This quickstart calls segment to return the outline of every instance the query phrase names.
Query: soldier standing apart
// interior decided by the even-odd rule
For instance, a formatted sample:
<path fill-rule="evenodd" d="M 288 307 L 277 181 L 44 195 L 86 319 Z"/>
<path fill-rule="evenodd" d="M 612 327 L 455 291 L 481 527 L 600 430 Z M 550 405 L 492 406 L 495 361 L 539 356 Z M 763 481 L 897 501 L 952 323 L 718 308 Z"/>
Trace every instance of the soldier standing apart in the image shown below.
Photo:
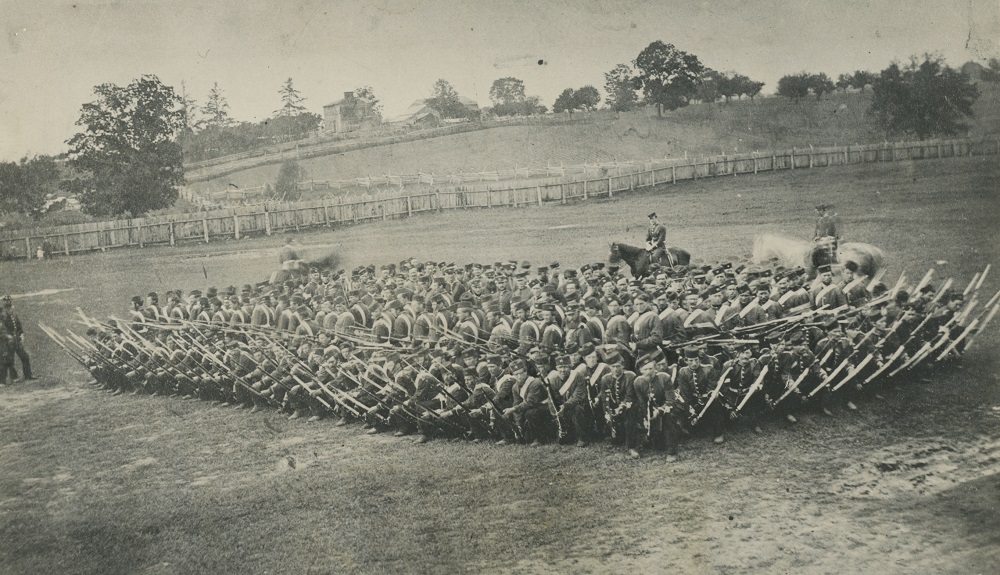
<path fill-rule="evenodd" d="M 827 204 L 819 204 L 815 208 L 820 217 L 817 221 L 814 237 L 814 242 L 822 238 L 829 237 L 839 239 L 838 221 L 836 215 L 830 213 L 830 209 L 834 206 Z"/>
<path fill-rule="evenodd" d="M 20 319 L 13 310 L 11 297 L 7 294 L 3 299 L 3 310 L 0 314 L 0 322 L 2 322 L 6 334 L 12 338 L 11 345 L 15 354 L 20 358 L 25 378 L 25 380 L 33 380 L 38 379 L 32 375 L 30 363 L 30 358 L 23 344 L 23 327 Z M 13 358 L 10 358 L 9 370 L 13 381 L 16 382 L 18 378 Z"/>

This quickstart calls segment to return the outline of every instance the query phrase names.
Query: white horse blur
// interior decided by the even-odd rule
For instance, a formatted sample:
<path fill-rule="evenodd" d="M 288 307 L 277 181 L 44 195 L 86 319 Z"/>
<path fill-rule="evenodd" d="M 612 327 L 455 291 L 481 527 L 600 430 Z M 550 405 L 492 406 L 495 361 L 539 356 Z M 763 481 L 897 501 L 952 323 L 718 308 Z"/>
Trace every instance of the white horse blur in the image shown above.
<path fill-rule="evenodd" d="M 755 238 L 753 250 L 753 261 L 758 264 L 775 260 L 781 265 L 791 268 L 802 265 L 812 277 L 815 273 L 812 255 L 816 247 L 815 243 L 772 233 L 762 233 Z M 842 267 L 847 261 L 853 261 L 858 264 L 860 271 L 872 278 L 885 265 L 885 255 L 881 249 L 863 242 L 849 242 L 838 245 L 836 267 Z"/>

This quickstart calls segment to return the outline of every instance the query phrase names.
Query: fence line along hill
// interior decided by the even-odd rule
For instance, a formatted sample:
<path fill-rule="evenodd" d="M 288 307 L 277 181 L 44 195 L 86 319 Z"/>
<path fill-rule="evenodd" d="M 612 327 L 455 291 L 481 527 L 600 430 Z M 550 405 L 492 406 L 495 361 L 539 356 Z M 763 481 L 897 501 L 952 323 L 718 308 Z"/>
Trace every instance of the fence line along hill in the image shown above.
<path fill-rule="evenodd" d="M 223 175 L 207 176 L 202 171 L 187 169 L 191 192 L 201 196 L 234 188 L 254 188 L 275 181 L 282 160 L 297 159 L 311 180 L 338 180 L 424 172 L 438 174 L 493 171 L 563 164 L 604 163 L 631 159 L 715 155 L 797 147 L 882 143 L 884 138 L 866 114 L 871 101 L 871 91 L 829 94 L 821 100 L 811 98 L 795 103 L 784 98 L 772 97 L 712 104 L 695 104 L 657 117 L 654 109 L 643 109 L 618 115 L 609 111 L 513 119 L 503 122 L 461 125 L 407 133 L 405 142 L 398 133 L 381 143 L 377 132 L 359 134 L 352 139 L 351 150 L 325 151 L 321 147 L 287 144 L 285 150 L 274 148 L 267 155 L 214 166 Z M 980 84 L 981 96 L 974 106 L 975 119 L 967 136 L 976 139 L 1000 134 L 1000 86 Z"/>
<path fill-rule="evenodd" d="M 596 178 L 573 179 L 569 177 L 554 182 L 517 184 L 498 189 L 468 190 L 445 188 L 412 192 L 402 191 L 283 204 L 266 204 L 167 216 L 100 222 L 26 231 L 17 230 L 0 234 L 0 254 L 5 258 L 30 258 L 40 248 L 49 253 L 65 255 L 121 247 L 216 240 L 319 227 L 329 227 L 412 216 L 417 213 L 471 208 L 524 207 L 600 197 L 610 198 L 619 193 L 681 181 L 853 164 L 1000 154 L 1000 140 L 971 140 L 928 141 L 883 145 L 852 146 L 745 154 L 657 166 L 633 165 L 619 175 Z"/>

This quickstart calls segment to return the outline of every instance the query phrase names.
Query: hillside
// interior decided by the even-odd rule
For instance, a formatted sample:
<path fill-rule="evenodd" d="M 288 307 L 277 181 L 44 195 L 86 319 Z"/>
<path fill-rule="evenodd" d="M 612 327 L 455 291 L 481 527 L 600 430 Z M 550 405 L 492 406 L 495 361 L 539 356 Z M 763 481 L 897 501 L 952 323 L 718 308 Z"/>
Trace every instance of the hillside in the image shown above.
<path fill-rule="evenodd" d="M 724 152 L 764 150 L 851 143 L 870 143 L 884 140 L 872 127 L 865 114 L 871 99 L 871 92 L 834 94 L 822 100 L 809 99 L 794 103 L 780 97 L 690 106 L 657 118 L 654 110 L 642 110 L 617 116 L 608 112 L 597 112 L 576 123 L 547 126 L 507 126 L 301 160 L 309 178 L 315 180 L 344 179 L 374 175 L 428 172 L 440 174 L 458 171 L 474 171 L 613 160 L 642 160 L 653 158 L 719 154 Z M 245 189 L 275 182 L 279 164 L 250 168 L 205 182 L 192 183 L 190 189 L 200 193 L 226 190 L 230 183 Z M 980 83 L 982 95 L 975 107 L 976 116 L 970 135 L 976 137 L 1000 133 L 1000 87 Z"/>

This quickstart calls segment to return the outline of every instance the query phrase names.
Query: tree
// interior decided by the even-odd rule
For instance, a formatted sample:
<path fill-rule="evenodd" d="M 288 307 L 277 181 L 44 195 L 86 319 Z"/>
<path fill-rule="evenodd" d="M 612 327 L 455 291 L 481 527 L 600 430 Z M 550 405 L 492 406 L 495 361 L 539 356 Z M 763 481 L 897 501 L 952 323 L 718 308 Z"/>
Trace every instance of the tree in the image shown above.
<path fill-rule="evenodd" d="M 354 90 L 354 94 L 355 98 L 366 100 L 370 106 L 371 112 L 377 120 L 381 121 L 382 117 L 383 107 L 380 101 L 376 96 L 372 87 L 370 86 L 363 86 Z"/>
<path fill-rule="evenodd" d="M 922 62 L 912 57 L 910 64 L 904 67 L 894 62 L 873 81 L 873 99 L 869 112 L 889 134 L 913 134 L 922 139 L 937 135 L 953 135 L 968 128 L 962 119 L 974 117 L 972 107 L 979 94 L 977 87 L 967 76 L 945 65 L 940 57 L 925 55 Z"/>
<path fill-rule="evenodd" d="M 282 102 L 282 108 L 274 112 L 274 117 L 292 117 L 306 112 L 306 107 L 301 103 L 306 100 L 293 86 L 293 81 L 290 76 L 278 91 Z"/>
<path fill-rule="evenodd" d="M 273 197 L 281 201 L 295 201 L 301 198 L 301 193 L 298 188 L 297 183 L 306 178 L 306 171 L 294 160 L 287 160 L 282 164 L 273 188 Z"/>
<path fill-rule="evenodd" d="M 824 73 L 820 73 L 818 74 L 813 74 L 808 76 L 808 84 L 809 88 L 816 97 L 817 100 L 820 100 L 823 94 L 833 92 L 835 88 L 833 81 Z"/>
<path fill-rule="evenodd" d="M 619 112 L 632 110 L 636 107 L 637 99 L 635 83 L 632 73 L 632 69 L 626 64 L 618 64 L 610 71 L 604 74 L 605 80 L 604 88 L 607 95 L 606 102 L 612 110 Z"/>
<path fill-rule="evenodd" d="M 575 108 L 591 111 L 597 108 L 601 100 L 600 94 L 596 87 L 589 84 L 578 89 L 574 94 Z"/>
<path fill-rule="evenodd" d="M 730 102 L 732 97 L 739 97 L 740 91 L 740 76 L 735 73 L 731 75 L 727 73 L 725 74 L 717 74 L 715 79 L 718 89 L 720 95 L 725 98 L 727 104 Z"/>
<path fill-rule="evenodd" d="M 557 98 L 553 105 L 553 112 L 558 113 L 569 112 L 571 116 L 576 107 L 575 93 L 572 88 L 566 88 Z"/>
<path fill-rule="evenodd" d="M 494 81 L 490 89 L 489 96 L 494 105 L 492 110 L 499 116 L 503 116 L 514 115 L 525 112 L 525 103 L 526 99 L 524 82 L 514 77 L 504 77 Z"/>
<path fill-rule="evenodd" d="M 696 91 L 695 98 L 703 103 L 712 103 L 718 100 L 722 96 L 721 89 L 721 84 L 726 81 L 724 75 L 715 70 L 706 68 L 706 70 L 703 74 Z"/>
<path fill-rule="evenodd" d="M 201 112 L 205 117 L 204 122 L 207 127 L 216 128 L 229 127 L 236 122 L 228 115 L 229 105 L 216 81 L 210 91 L 205 104 L 202 108 Z"/>
<path fill-rule="evenodd" d="M 996 58 L 990 58 L 987 67 L 982 70 L 981 79 L 988 82 L 1000 82 L 1000 61 Z"/>
<path fill-rule="evenodd" d="M 843 73 L 839 75 L 837 80 L 835 84 L 836 88 L 846 93 L 847 89 L 851 87 L 853 83 L 853 77 L 851 74 Z"/>
<path fill-rule="evenodd" d="M 186 90 L 186 84 L 182 80 L 180 99 L 183 125 L 184 127 L 182 133 L 185 137 L 195 133 L 203 126 L 204 121 L 197 118 L 198 111 L 198 107 L 195 99 L 188 94 Z"/>
<path fill-rule="evenodd" d="M 853 73 L 851 86 L 858 89 L 863 92 L 865 87 L 872 84 L 877 76 L 871 72 L 858 70 Z"/>
<path fill-rule="evenodd" d="M 41 215 L 41 209 L 45 202 L 48 194 L 58 193 L 60 180 L 60 170 L 51 156 L 36 156 L 30 159 L 23 157 L 19 163 L 11 162 L 0 162 L 0 212 L 29 214 L 33 216 Z"/>
<path fill-rule="evenodd" d="M 809 75 L 805 73 L 799 73 L 801 74 L 787 75 L 779 79 L 777 90 L 778 95 L 792 99 L 796 104 L 802 98 L 808 95 L 810 86 Z"/>
<path fill-rule="evenodd" d="M 432 91 L 432 97 L 427 100 L 427 105 L 440 114 L 442 118 L 464 118 L 469 117 L 470 113 L 469 109 L 462 103 L 458 94 L 454 87 L 446 79 L 439 79 L 434 85 Z"/>
<path fill-rule="evenodd" d="M 177 186 L 184 182 L 181 146 L 174 140 L 184 127 L 181 99 L 170 86 L 164 85 L 155 75 L 145 75 L 123 87 L 107 83 L 94 88 L 98 100 L 82 105 L 80 119 L 75 123 L 85 129 L 69 139 L 69 165 L 82 174 L 71 182 L 70 189 L 79 192 L 83 210 L 89 214 L 106 216 L 128 213 L 137 216 L 153 210 L 171 206 L 178 198 Z"/>
<path fill-rule="evenodd" d="M 743 88 L 743 94 L 750 97 L 751 101 L 754 101 L 755 96 L 759 94 L 765 84 L 764 82 L 750 80 Z"/>
<path fill-rule="evenodd" d="M 657 105 L 658 115 L 662 116 L 662 109 L 672 110 L 685 106 L 696 93 L 698 84 L 705 69 L 696 56 L 678 49 L 671 44 L 665 44 L 661 41 L 655 41 L 640 52 L 633 64 L 639 72 L 636 80 L 639 88 L 643 91 L 646 101 Z"/>

